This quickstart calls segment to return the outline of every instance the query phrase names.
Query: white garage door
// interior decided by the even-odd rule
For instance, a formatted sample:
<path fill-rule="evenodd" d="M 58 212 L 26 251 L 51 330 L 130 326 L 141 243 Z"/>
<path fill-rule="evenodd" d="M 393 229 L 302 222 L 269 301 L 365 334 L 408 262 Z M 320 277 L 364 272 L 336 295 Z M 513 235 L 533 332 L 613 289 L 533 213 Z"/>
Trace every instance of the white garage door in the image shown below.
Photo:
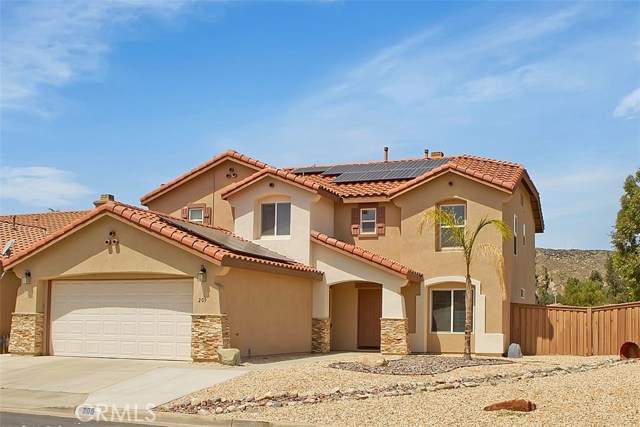
<path fill-rule="evenodd" d="M 133 281 L 54 281 L 52 287 L 51 310 L 51 334 L 52 354 L 62 356 L 76 356 L 122 358 L 178 360 L 190 360 L 192 297 L 192 281 L 162 280 L 137 280 Z"/>

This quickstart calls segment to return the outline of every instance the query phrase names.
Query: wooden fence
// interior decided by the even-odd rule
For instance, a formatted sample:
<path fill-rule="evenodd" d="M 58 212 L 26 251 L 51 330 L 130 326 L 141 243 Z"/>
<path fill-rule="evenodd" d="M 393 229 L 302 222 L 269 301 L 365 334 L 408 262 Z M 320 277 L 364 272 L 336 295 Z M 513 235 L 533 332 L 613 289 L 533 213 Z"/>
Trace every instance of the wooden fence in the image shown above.
<path fill-rule="evenodd" d="M 549 306 L 537 305 L 511 304 L 511 342 L 520 344 L 523 354 L 528 355 L 577 355 L 582 356 L 618 354 L 621 345 L 628 340 L 640 345 L 640 302 L 622 304 L 594 307 Z"/>

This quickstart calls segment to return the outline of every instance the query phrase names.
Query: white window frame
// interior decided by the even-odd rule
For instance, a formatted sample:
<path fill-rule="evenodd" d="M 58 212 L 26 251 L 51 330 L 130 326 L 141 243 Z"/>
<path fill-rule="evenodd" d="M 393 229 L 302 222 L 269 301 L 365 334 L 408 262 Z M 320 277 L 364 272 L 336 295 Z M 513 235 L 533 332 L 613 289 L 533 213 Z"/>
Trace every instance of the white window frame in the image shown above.
<path fill-rule="evenodd" d="M 204 223 L 205 217 L 205 208 L 201 207 L 191 207 L 193 208 L 188 208 L 188 220 L 192 222 L 200 223 Z M 193 219 L 192 216 L 192 212 L 197 212 L 195 211 L 200 211 L 201 215 L 201 218 L 197 219 Z"/>
<path fill-rule="evenodd" d="M 373 207 L 374 208 L 360 208 L 360 235 L 377 235 L 377 208 Z M 374 216 L 373 220 L 364 220 L 363 217 L 365 211 L 373 211 Z M 368 224 L 373 223 L 373 231 L 365 231 L 363 226 L 366 222 Z"/>
<path fill-rule="evenodd" d="M 457 291 L 466 292 L 466 288 L 444 288 L 440 289 L 431 289 L 430 294 L 429 326 L 429 333 L 434 334 L 454 334 L 459 335 L 464 334 L 464 330 L 461 332 L 455 332 L 451 329 L 453 329 L 454 321 L 453 323 L 454 315 L 453 305 L 454 297 L 454 292 Z M 434 298 L 433 296 L 434 292 L 446 292 L 450 292 L 451 298 L 451 306 L 450 329 L 449 331 L 433 331 L 433 304 Z M 472 316 L 471 333 L 474 333 L 475 326 L 476 300 L 476 293 L 472 288 Z"/>
<path fill-rule="evenodd" d="M 439 227 L 439 237 L 438 242 L 440 250 L 458 250 L 462 248 L 459 246 L 443 246 L 443 236 L 442 229 L 446 228 L 447 229 L 452 228 L 448 226 L 440 224 Z M 467 219 L 467 207 L 465 203 L 451 203 L 439 205 L 438 209 L 442 209 L 447 207 L 451 207 L 462 206 L 464 210 L 463 224 L 456 226 L 458 228 L 465 228 Z"/>
<path fill-rule="evenodd" d="M 517 236 L 518 238 L 518 231 L 517 233 L 518 227 L 518 218 L 516 214 L 514 214 L 513 219 L 513 252 L 514 256 L 518 256 L 518 241 Z"/>
<path fill-rule="evenodd" d="M 286 238 L 290 237 L 291 233 L 291 201 L 275 201 L 273 202 L 265 202 L 260 204 L 260 226 L 259 230 L 261 239 L 271 239 Z M 289 234 L 278 234 L 278 206 L 285 204 L 289 205 L 289 210 L 290 214 L 289 221 Z M 273 223 L 274 234 L 263 234 L 263 206 L 267 205 L 274 205 L 274 225 Z"/>

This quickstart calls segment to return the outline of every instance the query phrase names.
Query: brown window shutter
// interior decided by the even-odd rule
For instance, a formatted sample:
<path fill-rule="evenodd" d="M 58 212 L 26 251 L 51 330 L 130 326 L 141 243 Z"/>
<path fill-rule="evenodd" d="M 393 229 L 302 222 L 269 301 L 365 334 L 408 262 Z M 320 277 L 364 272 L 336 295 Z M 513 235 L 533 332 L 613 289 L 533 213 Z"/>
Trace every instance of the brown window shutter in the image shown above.
<path fill-rule="evenodd" d="M 181 217 L 184 219 L 188 219 L 188 207 L 187 209 L 186 207 L 181 209 Z"/>
<path fill-rule="evenodd" d="M 360 210 L 357 208 L 352 208 L 351 219 L 351 232 L 352 236 L 358 236 L 360 232 Z"/>
<path fill-rule="evenodd" d="M 205 207 L 204 212 L 204 223 L 208 225 L 211 225 L 211 221 L 212 215 L 211 216 L 212 208 L 210 207 Z"/>
<path fill-rule="evenodd" d="M 385 207 L 380 207 L 380 206 L 376 208 L 376 223 L 377 235 L 385 235 L 386 229 L 385 211 Z"/>

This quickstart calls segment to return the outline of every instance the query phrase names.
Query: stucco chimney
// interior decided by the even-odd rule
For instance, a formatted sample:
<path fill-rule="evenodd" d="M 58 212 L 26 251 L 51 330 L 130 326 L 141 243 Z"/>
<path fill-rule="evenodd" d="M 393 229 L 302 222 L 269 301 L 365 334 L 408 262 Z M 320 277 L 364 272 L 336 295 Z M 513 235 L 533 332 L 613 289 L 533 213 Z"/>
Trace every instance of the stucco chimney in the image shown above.
<path fill-rule="evenodd" d="M 114 195 L 108 194 L 102 194 L 99 199 L 96 200 L 92 203 L 94 204 L 96 208 L 107 203 L 111 201 L 115 201 L 115 199 Z"/>
<path fill-rule="evenodd" d="M 388 157 L 389 147 L 385 146 L 384 149 L 384 161 L 386 162 L 388 161 Z"/>
<path fill-rule="evenodd" d="M 427 158 L 429 157 L 429 149 L 425 149 L 424 152 L 424 157 Z"/>

